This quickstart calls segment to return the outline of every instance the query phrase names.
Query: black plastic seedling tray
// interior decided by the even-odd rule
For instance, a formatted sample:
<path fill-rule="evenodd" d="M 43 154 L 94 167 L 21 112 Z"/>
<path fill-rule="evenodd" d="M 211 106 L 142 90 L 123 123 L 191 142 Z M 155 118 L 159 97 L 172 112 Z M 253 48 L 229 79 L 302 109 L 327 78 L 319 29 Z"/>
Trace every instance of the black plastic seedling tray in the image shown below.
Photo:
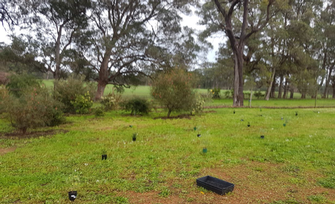
<path fill-rule="evenodd" d="M 223 195 L 229 192 L 232 192 L 234 188 L 234 184 L 230 183 L 214 177 L 210 176 L 207 176 L 199 178 L 196 181 L 198 186 L 202 187 L 206 189 L 214 192 L 218 194 Z"/>

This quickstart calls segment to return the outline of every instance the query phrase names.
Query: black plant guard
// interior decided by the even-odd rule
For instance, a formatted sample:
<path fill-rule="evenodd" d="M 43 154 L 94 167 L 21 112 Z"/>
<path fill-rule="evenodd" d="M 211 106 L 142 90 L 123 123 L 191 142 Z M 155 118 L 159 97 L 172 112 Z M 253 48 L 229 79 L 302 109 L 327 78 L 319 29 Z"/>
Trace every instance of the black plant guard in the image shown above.
<path fill-rule="evenodd" d="M 76 199 L 77 195 L 77 191 L 70 191 L 69 193 L 68 191 L 69 198 L 72 202 L 73 201 Z"/>

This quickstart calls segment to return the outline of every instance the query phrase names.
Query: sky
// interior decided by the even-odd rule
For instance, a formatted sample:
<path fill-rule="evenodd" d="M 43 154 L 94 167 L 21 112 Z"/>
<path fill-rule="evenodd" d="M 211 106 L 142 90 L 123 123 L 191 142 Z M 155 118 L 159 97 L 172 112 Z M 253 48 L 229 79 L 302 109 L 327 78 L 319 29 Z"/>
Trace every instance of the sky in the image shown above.
<path fill-rule="evenodd" d="M 200 33 L 199 32 L 204 29 L 204 26 L 198 25 L 197 22 L 199 21 L 199 17 L 194 14 L 194 13 L 190 15 L 182 15 L 183 20 L 181 23 L 182 27 L 186 26 L 190 27 L 196 30 L 196 33 Z M 219 43 L 223 41 L 224 37 L 223 35 L 220 39 L 220 37 L 213 37 L 208 39 L 209 43 L 210 41 L 213 46 L 213 49 L 210 49 L 207 53 L 207 60 L 211 62 L 215 62 L 215 53 L 218 49 Z M 4 43 L 8 44 L 11 42 L 7 35 L 9 34 L 9 29 L 6 28 L 6 31 L 2 25 L 0 25 L 0 42 L 4 42 Z"/>

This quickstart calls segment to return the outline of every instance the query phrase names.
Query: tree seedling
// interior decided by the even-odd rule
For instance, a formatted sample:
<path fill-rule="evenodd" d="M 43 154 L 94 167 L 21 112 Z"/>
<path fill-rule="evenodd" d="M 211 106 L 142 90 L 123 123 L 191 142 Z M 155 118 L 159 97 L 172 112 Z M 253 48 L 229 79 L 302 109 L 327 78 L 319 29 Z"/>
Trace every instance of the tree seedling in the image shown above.
<path fill-rule="evenodd" d="M 137 133 L 134 133 L 132 137 L 132 141 L 136 141 Z"/>
<path fill-rule="evenodd" d="M 197 129 L 197 127 L 195 125 L 193 129 L 195 132 Z"/>
<path fill-rule="evenodd" d="M 69 178 L 72 183 L 72 190 L 70 191 L 68 192 L 69 200 L 74 201 L 77 197 L 77 191 L 74 191 L 73 189 L 77 187 L 79 181 L 80 181 L 78 176 L 76 175 L 72 175 L 74 176 L 70 176 L 70 178 Z"/>
<path fill-rule="evenodd" d="M 207 153 L 207 148 L 205 146 L 203 149 L 203 153 Z"/>
<path fill-rule="evenodd" d="M 106 150 L 102 150 L 102 160 L 106 160 L 107 158 L 107 151 Z"/>

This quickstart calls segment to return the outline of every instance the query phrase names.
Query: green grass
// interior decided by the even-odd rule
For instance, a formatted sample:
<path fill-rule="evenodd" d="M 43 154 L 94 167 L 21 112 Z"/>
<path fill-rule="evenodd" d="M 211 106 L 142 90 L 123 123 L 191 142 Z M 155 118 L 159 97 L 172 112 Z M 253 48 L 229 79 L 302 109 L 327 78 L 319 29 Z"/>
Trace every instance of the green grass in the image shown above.
<path fill-rule="evenodd" d="M 271 99 L 267 101 L 263 99 L 258 99 L 254 97 L 251 103 L 252 107 L 256 108 L 267 107 L 315 107 L 315 99 L 309 99 L 311 98 L 304 99 L 300 99 L 300 93 L 295 93 L 294 99 Z M 123 97 L 127 98 L 131 97 L 135 97 L 150 98 L 150 86 L 137 86 L 135 87 L 127 88 L 123 94 Z M 234 100 L 224 98 L 224 89 L 221 92 L 222 99 L 216 99 L 206 103 L 206 106 L 232 106 Z M 317 107 L 335 107 L 335 99 L 324 99 L 318 98 L 316 103 Z M 43 83 L 48 87 L 53 87 L 53 80 L 43 80 Z M 105 91 L 105 95 L 112 92 L 112 85 L 107 85 Z M 207 89 L 196 89 L 197 92 L 202 94 L 207 93 Z M 244 105 L 249 107 L 249 99 L 244 100 Z"/>
<path fill-rule="evenodd" d="M 67 117 L 68 123 L 55 128 L 70 131 L 52 136 L 18 140 L 0 139 L 0 148 L 16 146 L 17 150 L 0 156 L 0 203 L 11 203 L 18 201 L 25 203 L 64 203 L 68 202 L 67 191 L 78 190 L 78 203 L 148 203 L 136 197 L 148 194 L 151 201 L 168 203 L 175 198 L 181 203 L 222 203 L 222 197 L 195 186 L 195 179 L 207 175 L 215 176 L 235 184 L 236 191 L 226 197 L 225 201 L 238 200 L 242 203 L 295 203 L 335 202 L 334 191 L 335 154 L 334 143 L 334 128 L 335 109 L 257 109 L 239 108 L 234 115 L 232 108 L 227 108 L 186 119 L 163 120 L 153 118 L 159 116 L 166 116 L 165 112 L 152 113 L 148 116 L 136 117 L 129 117 L 120 112 L 109 112 L 103 117 L 99 118 L 89 115 Z M 0 122 L 0 132 L 6 132 L 8 123 Z M 101 153 L 107 149 L 108 160 L 101 160 Z M 316 195 L 313 190 L 316 188 L 325 193 Z M 133 133 L 138 133 L 136 142 L 132 142 Z M 208 152 L 203 155 L 202 148 L 207 146 Z M 260 135 L 264 135 L 265 139 L 260 139 Z M 252 127 L 247 127 L 248 121 Z M 199 132 L 202 137 L 196 137 Z M 196 125 L 197 131 L 192 130 Z M 284 128 L 283 123 L 288 124 Z"/>

